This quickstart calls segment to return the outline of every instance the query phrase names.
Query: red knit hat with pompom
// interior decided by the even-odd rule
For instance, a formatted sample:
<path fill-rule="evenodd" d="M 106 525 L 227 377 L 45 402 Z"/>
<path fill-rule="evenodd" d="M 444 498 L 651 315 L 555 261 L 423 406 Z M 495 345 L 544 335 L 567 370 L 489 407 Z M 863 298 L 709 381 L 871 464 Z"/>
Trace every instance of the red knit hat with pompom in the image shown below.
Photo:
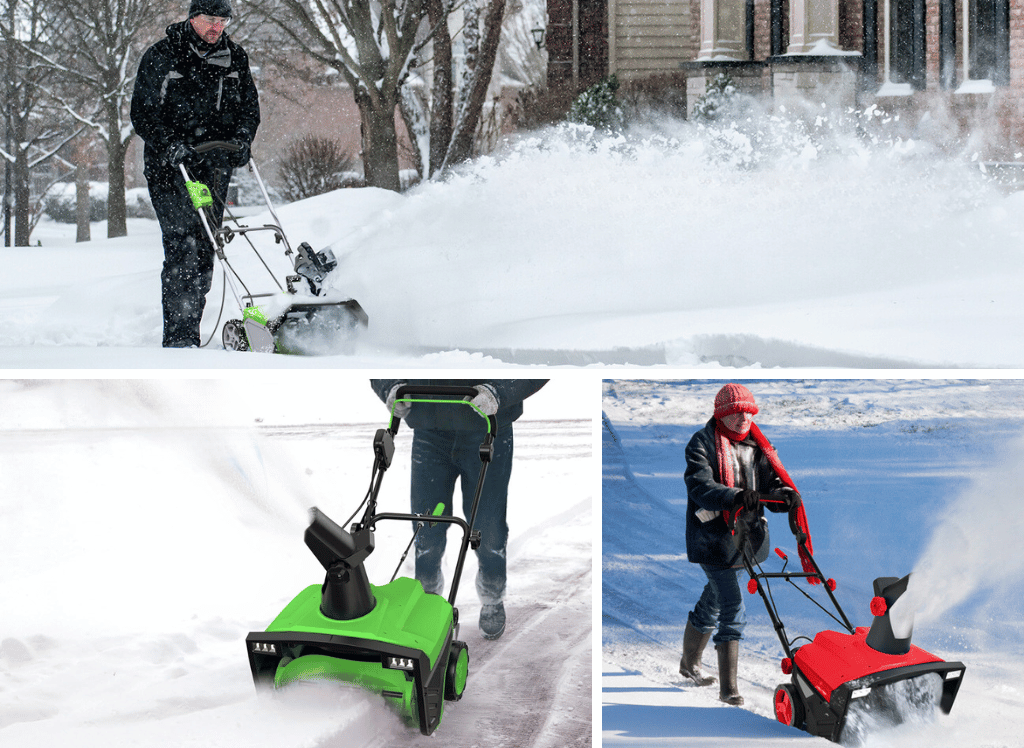
<path fill-rule="evenodd" d="M 718 419 L 740 412 L 746 412 L 752 414 L 757 414 L 758 410 L 752 393 L 742 385 L 734 383 L 729 383 L 722 387 L 715 397 L 714 417 Z"/>

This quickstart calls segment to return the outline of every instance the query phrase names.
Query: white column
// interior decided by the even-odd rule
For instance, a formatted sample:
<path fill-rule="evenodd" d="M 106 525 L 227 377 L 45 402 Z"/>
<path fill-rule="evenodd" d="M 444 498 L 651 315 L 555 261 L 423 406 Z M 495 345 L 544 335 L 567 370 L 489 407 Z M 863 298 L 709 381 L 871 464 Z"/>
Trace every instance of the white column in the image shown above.
<path fill-rule="evenodd" d="M 748 58 L 746 48 L 746 19 L 745 0 L 701 0 L 701 43 L 698 59 L 723 59 L 744 60 Z"/>
<path fill-rule="evenodd" d="M 825 53 L 839 49 L 838 36 L 838 0 L 790 0 L 790 42 L 787 52 L 791 54 L 803 54 L 820 51 Z"/>

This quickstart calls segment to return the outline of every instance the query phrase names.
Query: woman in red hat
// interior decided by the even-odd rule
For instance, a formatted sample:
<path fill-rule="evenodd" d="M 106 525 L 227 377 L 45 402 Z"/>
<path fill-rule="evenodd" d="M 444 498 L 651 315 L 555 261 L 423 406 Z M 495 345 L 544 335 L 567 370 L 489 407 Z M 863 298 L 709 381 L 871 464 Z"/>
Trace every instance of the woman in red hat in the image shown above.
<path fill-rule="evenodd" d="M 686 540 L 688 561 L 700 564 L 709 580 L 687 621 L 679 672 L 702 686 L 715 682 L 700 671 L 702 653 L 713 634 L 718 657 L 721 701 L 735 705 L 744 703 L 737 686 L 738 645 L 746 622 L 739 573 L 743 567 L 736 537 L 748 537 L 755 563 L 765 560 L 769 551 L 768 530 L 763 508 L 782 513 L 800 504 L 800 496 L 767 439 L 752 419 L 759 412 L 752 393 L 743 385 L 731 383 L 721 388 L 715 399 L 714 416 L 691 439 L 685 451 L 686 461 L 685 481 L 687 488 Z"/>

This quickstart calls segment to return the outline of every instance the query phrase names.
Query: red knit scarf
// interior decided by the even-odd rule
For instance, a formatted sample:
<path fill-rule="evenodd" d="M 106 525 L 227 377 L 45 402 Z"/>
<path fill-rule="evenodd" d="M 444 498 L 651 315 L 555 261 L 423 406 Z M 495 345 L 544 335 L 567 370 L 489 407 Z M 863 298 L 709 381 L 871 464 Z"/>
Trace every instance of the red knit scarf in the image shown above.
<path fill-rule="evenodd" d="M 743 441 L 749 434 L 732 432 L 722 424 L 721 420 L 716 418 L 716 444 L 720 481 L 724 485 L 732 487 L 736 484 L 733 469 L 733 442 Z M 752 422 L 748 433 L 753 436 L 755 442 L 765 455 L 773 469 L 785 485 L 795 491 L 797 490 L 795 484 L 782 464 L 776 451 L 756 424 Z M 815 573 L 810 557 L 814 553 L 805 511 L 802 502 L 796 512 L 796 522 L 799 529 L 806 537 L 805 545 L 797 547 L 804 572 Z M 813 577 L 808 580 L 812 584 L 820 583 L 818 579 Z"/>

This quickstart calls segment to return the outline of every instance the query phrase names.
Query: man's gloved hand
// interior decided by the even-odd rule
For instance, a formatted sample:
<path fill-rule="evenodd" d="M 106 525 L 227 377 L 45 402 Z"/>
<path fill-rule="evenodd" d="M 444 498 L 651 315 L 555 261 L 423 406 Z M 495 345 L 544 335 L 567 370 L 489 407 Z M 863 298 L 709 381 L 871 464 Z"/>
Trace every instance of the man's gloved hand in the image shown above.
<path fill-rule="evenodd" d="M 761 494 L 751 489 L 742 489 L 736 497 L 736 506 L 742 506 L 744 510 L 752 512 L 757 510 L 761 499 Z"/>
<path fill-rule="evenodd" d="M 798 491 L 787 487 L 780 490 L 780 492 L 787 498 L 787 510 L 794 510 L 802 504 L 802 498 Z"/>
<path fill-rule="evenodd" d="M 389 412 L 393 414 L 395 418 L 403 419 L 407 416 L 411 409 L 413 403 L 403 402 L 395 403 L 398 389 L 407 383 L 401 382 L 392 387 L 386 399 L 386 406 Z"/>
<path fill-rule="evenodd" d="M 227 157 L 227 161 L 230 166 L 234 168 L 239 168 L 247 165 L 251 157 L 251 147 L 249 139 L 242 137 L 238 137 L 228 141 L 233 145 L 238 147 L 238 151 L 230 151 Z"/>
<path fill-rule="evenodd" d="M 475 385 L 478 394 L 474 397 L 467 399 L 470 403 L 478 408 L 487 416 L 492 416 L 497 413 L 499 406 L 499 399 L 496 390 L 492 385 L 487 384 Z"/>
<path fill-rule="evenodd" d="M 175 168 L 196 156 L 196 152 L 193 147 L 183 142 L 176 142 L 169 146 L 165 152 L 164 159 L 171 167 Z"/>
<path fill-rule="evenodd" d="M 771 511 L 782 513 L 790 511 L 801 505 L 802 501 L 800 494 L 796 491 L 788 487 L 784 487 L 770 493 L 766 505 Z"/>

